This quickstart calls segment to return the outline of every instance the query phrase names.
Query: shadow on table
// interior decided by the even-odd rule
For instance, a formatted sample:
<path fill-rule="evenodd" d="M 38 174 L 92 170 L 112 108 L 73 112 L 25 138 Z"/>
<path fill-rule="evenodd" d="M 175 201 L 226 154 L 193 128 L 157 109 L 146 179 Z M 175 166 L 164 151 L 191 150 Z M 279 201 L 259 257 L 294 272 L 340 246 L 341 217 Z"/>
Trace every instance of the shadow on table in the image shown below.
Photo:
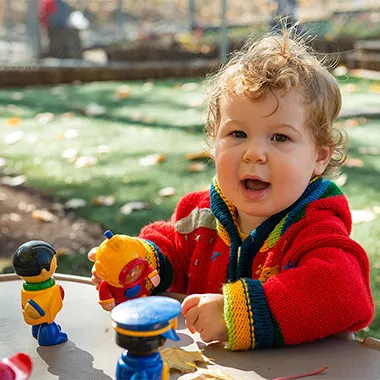
<path fill-rule="evenodd" d="M 72 341 L 64 342 L 66 343 L 51 347 L 41 346 L 36 349 L 41 358 L 45 361 L 48 366 L 48 371 L 54 375 L 59 376 L 59 380 L 89 380 L 87 379 L 96 380 L 112 380 L 112 378 L 107 375 L 101 370 L 93 368 L 93 364 L 94 358 L 90 353 L 77 347 Z"/>
<path fill-rule="evenodd" d="M 228 367 L 245 371 L 251 371 L 265 379 L 270 379 L 287 376 L 293 376 L 320 370 L 324 366 L 328 367 L 328 377 L 336 379 L 380 379 L 380 370 L 378 364 L 380 360 L 379 352 L 364 346 L 356 342 L 351 342 L 339 339 L 328 338 L 312 343 L 306 343 L 302 345 L 263 349 L 244 352 L 233 352 L 223 349 L 224 345 L 219 343 L 210 343 L 203 349 L 206 356 L 214 359 L 215 363 Z"/>

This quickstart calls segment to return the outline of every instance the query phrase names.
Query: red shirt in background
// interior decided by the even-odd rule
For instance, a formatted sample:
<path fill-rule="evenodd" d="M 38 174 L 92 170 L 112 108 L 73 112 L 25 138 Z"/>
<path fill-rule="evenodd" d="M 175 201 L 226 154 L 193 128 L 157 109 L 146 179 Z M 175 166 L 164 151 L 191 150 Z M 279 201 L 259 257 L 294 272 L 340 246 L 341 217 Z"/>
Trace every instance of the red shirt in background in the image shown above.
<path fill-rule="evenodd" d="M 55 0 L 41 0 L 40 2 L 39 15 L 39 19 L 41 24 L 46 28 L 47 28 L 48 24 L 48 20 L 49 16 L 53 15 L 57 10 L 57 6 Z"/>

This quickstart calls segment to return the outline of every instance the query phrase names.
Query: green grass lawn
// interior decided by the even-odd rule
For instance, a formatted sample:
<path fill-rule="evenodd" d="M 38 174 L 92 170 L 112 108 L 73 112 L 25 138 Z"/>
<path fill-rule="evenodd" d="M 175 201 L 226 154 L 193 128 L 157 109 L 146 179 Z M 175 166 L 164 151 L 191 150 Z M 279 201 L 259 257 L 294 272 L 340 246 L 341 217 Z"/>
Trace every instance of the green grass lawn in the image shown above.
<path fill-rule="evenodd" d="M 185 159 L 185 154 L 200 152 L 204 147 L 202 130 L 203 123 L 202 89 L 198 80 L 164 80 L 150 83 L 130 82 L 131 96 L 117 101 L 114 96 L 115 91 L 123 83 L 109 82 L 51 87 L 0 90 L 0 156 L 6 160 L 6 165 L 0 171 L 10 175 L 25 174 L 28 178 L 28 185 L 46 190 L 63 202 L 73 198 L 83 198 L 88 205 L 78 210 L 78 214 L 118 233 L 137 234 L 142 226 L 148 222 L 169 217 L 180 197 L 188 192 L 207 188 L 214 173 L 212 163 L 208 163 L 206 170 L 199 172 L 189 172 L 189 161 Z M 378 180 L 380 176 L 380 119 L 359 119 L 359 125 L 347 129 L 350 139 L 349 157 L 362 160 L 363 167 L 344 167 L 343 171 L 347 176 L 347 181 L 343 188 L 348 197 L 353 210 L 379 211 L 380 201 Z M 372 287 L 377 309 L 376 318 L 368 331 L 372 336 L 380 337 L 380 212 L 376 220 L 353 225 L 353 237 L 365 247 L 370 257 L 372 268 Z M 380 103 L 379 82 L 340 78 L 344 95 L 344 110 L 374 107 Z M 60 256 L 60 272 L 88 275 L 90 266 L 84 254 Z M 78 156 L 90 156 L 98 159 L 94 166 L 78 168 L 62 155 L 69 148 L 77 149 Z M 120 207 L 127 202 L 137 200 L 150 202 L 151 208 L 126 215 L 121 213 Z M 167 155 L 165 162 L 149 167 L 144 167 L 139 164 L 140 157 L 155 153 Z M 106 108 L 107 113 L 94 117 L 83 115 L 80 111 L 93 102 Z M 91 203 L 96 195 L 115 195 L 115 204 L 111 206 L 96 206 Z M 55 119 L 45 124 L 36 119 L 37 114 L 47 112 L 54 114 Z M 177 191 L 174 196 L 166 198 L 159 197 L 160 189 L 173 186 Z M 20 140 L 12 144 L 6 144 L 5 139 L 15 132 L 19 133 Z M 358 123 L 339 121 L 352 126 Z M 63 116 L 67 111 L 75 114 Z"/>

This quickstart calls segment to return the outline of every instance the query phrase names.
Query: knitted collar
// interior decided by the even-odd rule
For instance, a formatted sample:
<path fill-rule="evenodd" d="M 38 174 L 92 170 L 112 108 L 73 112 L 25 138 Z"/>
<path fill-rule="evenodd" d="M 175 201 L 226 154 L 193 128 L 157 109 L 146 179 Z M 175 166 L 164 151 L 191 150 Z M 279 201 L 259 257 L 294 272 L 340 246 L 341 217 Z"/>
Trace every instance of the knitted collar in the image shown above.
<path fill-rule="evenodd" d="M 280 239 L 290 226 L 298 221 L 305 215 L 305 211 L 308 205 L 315 200 L 342 194 L 341 190 L 332 182 L 316 176 L 312 179 L 302 195 L 296 202 L 286 209 L 278 213 L 273 215 L 263 222 L 242 242 L 238 229 L 236 208 L 229 202 L 221 190 L 216 176 L 215 175 L 210 189 L 211 209 L 217 220 L 217 227 L 218 233 L 225 243 L 230 246 L 230 257 L 227 280 L 235 281 L 242 277 L 251 277 L 251 270 L 253 259 L 263 246 L 266 248 L 272 248 Z M 238 258 L 238 250 L 240 246 L 240 258 Z"/>
<path fill-rule="evenodd" d="M 27 282 L 23 283 L 23 289 L 29 291 L 33 291 L 44 290 L 51 287 L 55 285 L 55 280 L 52 276 L 51 278 L 43 282 L 37 283 L 29 283 Z"/>

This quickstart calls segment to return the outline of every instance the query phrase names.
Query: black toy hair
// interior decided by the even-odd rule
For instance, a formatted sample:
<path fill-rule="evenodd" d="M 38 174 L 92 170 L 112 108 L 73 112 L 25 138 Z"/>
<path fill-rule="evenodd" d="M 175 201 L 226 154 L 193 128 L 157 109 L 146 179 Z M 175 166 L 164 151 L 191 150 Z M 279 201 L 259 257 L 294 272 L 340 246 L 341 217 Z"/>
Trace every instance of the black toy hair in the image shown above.
<path fill-rule="evenodd" d="M 45 242 L 36 240 L 34 241 L 30 241 L 25 243 L 18 248 L 13 257 L 13 266 L 16 273 L 20 276 L 38 276 L 43 269 L 50 270 L 51 263 L 52 259 L 56 253 L 53 247 L 49 244 Z"/>

